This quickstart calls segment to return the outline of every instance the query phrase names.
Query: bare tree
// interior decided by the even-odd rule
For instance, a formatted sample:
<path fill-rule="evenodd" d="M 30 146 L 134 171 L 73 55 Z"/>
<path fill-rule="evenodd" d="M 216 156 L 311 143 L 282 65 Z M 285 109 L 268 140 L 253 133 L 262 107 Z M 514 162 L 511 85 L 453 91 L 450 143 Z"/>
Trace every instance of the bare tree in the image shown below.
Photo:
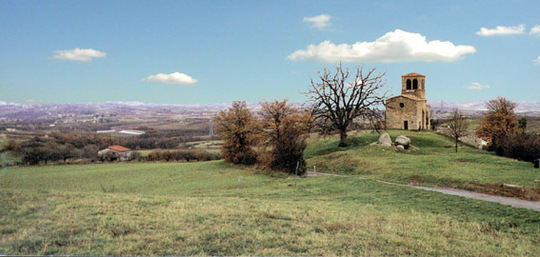
<path fill-rule="evenodd" d="M 451 135 L 455 140 L 455 151 L 458 152 L 458 146 L 459 138 L 465 136 L 467 133 L 468 126 L 469 124 L 465 116 L 463 116 L 461 112 L 458 111 L 458 109 L 454 109 L 452 113 L 451 118 L 449 122 L 450 133 Z"/>
<path fill-rule="evenodd" d="M 353 123 L 355 118 L 363 118 L 371 121 L 382 118 L 376 108 L 376 107 L 384 105 L 387 92 L 385 92 L 381 95 L 379 91 L 387 83 L 383 78 L 386 73 L 375 74 L 376 68 L 371 69 L 364 73 L 363 67 L 357 66 L 355 75 L 351 76 L 349 69 L 343 69 L 341 63 L 336 68 L 334 73 L 325 68 L 322 72 L 318 72 L 319 81 L 315 81 L 311 78 L 311 84 L 308 91 L 304 93 L 308 98 L 314 107 L 314 116 L 317 124 L 324 132 L 339 131 L 340 135 L 340 147 L 347 146 L 347 130 Z"/>

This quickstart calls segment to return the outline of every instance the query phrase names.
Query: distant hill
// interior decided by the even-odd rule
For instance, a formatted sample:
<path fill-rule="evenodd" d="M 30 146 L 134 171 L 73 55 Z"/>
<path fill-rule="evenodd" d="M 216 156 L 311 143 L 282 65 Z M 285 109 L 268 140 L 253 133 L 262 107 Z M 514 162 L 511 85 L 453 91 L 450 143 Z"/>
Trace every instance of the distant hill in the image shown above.
<path fill-rule="evenodd" d="M 140 111 L 163 112 L 174 110 L 184 112 L 195 112 L 216 113 L 231 106 L 231 103 L 201 104 L 151 104 L 140 102 L 121 102 L 89 103 L 53 104 L 17 104 L 0 101 L 0 118 L 33 118 L 46 115 L 52 115 L 64 113 L 70 113 L 87 114 L 100 113 L 105 111 L 123 113 L 130 113 Z M 428 101 L 434 118 L 444 117 L 448 113 L 456 108 L 463 112 L 469 116 L 481 116 L 486 110 L 484 101 L 463 102 L 459 103 L 442 101 Z M 520 116 L 540 117 L 540 101 L 522 101 L 517 103 L 516 113 Z M 247 103 L 248 107 L 255 110 L 260 108 L 259 103 Z M 299 103 L 292 103 L 298 107 L 305 106 L 305 104 Z"/>
<path fill-rule="evenodd" d="M 485 106 L 486 101 L 476 101 L 456 103 L 457 102 L 435 101 L 428 101 L 428 103 L 431 107 L 431 111 L 435 117 L 441 114 L 447 113 L 457 108 L 458 109 L 469 115 L 481 115 L 487 110 Z M 515 110 L 516 114 L 523 116 L 540 117 L 540 101 L 521 101 L 517 102 L 517 106 Z"/>

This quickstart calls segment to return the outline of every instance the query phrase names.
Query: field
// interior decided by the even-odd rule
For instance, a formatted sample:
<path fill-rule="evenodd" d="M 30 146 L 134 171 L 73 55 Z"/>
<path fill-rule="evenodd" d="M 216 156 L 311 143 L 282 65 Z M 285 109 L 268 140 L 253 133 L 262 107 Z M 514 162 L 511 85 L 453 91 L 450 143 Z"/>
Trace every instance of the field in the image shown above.
<path fill-rule="evenodd" d="M 362 135 L 353 139 L 354 145 L 344 150 L 337 149 L 335 140 L 313 140 L 306 152 L 310 165 L 317 163 L 319 171 L 332 171 L 348 175 L 298 178 L 230 165 L 219 161 L 195 163 L 130 163 L 7 168 L 0 170 L 0 242 L 0 253 L 15 254 L 177 255 L 457 255 L 462 256 L 523 255 L 531 256 L 540 251 L 540 212 L 376 182 L 382 179 L 404 183 L 411 183 L 411 176 L 419 176 L 415 183 L 463 185 L 473 180 L 480 184 L 506 181 L 531 186 L 529 180 L 539 177 L 527 164 L 495 156 L 466 147 L 455 155 L 446 138 L 430 133 L 410 133 L 418 150 L 405 153 L 365 146 L 377 135 Z M 343 169 L 333 165 L 347 166 L 349 162 L 354 163 Z M 393 167 L 404 167 L 398 171 L 392 172 Z M 518 169 L 504 173 L 505 168 Z"/>
<path fill-rule="evenodd" d="M 400 152 L 394 149 L 368 145 L 377 140 L 379 134 L 373 133 L 363 134 L 352 139 L 352 146 L 344 149 L 338 149 L 337 142 L 334 138 L 322 139 L 318 138 L 313 140 L 310 147 L 306 150 L 307 163 L 311 170 L 315 166 L 318 171 L 346 174 L 360 175 L 367 178 L 376 179 L 404 184 L 451 187 L 504 195 L 521 197 L 525 199 L 540 200 L 540 191 L 534 181 L 540 179 L 540 172 L 533 168 L 534 164 L 496 156 L 493 152 L 482 151 L 469 146 L 460 144 L 458 153 L 455 152 L 454 144 L 450 138 L 430 132 L 417 132 L 394 130 L 388 131 L 393 140 L 399 135 L 405 135 L 409 137 L 416 148 L 410 151 Z M 519 192 L 504 191 L 501 184 L 509 184 L 521 186 L 523 190 Z"/>

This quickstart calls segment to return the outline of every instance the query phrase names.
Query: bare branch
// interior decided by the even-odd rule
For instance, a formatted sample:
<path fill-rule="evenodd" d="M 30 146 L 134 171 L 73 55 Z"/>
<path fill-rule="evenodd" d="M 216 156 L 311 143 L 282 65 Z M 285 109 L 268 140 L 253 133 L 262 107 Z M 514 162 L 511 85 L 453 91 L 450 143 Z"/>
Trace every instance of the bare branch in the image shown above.
<path fill-rule="evenodd" d="M 375 110 L 377 106 L 384 105 L 387 92 L 380 94 L 379 91 L 387 82 L 383 79 L 386 73 L 375 74 L 376 68 L 371 69 L 364 73 L 364 66 L 357 66 L 354 77 L 350 79 L 351 74 L 349 69 L 344 69 L 340 63 L 335 69 L 335 73 L 331 73 L 326 67 L 322 72 L 318 72 L 320 82 L 316 82 L 310 78 L 311 85 L 305 94 L 315 109 L 313 113 L 319 127 L 326 132 L 339 130 L 341 137 L 340 147 L 347 145 L 346 140 L 346 132 L 349 127 L 357 117 L 363 117 L 369 119 L 376 119 Z"/>

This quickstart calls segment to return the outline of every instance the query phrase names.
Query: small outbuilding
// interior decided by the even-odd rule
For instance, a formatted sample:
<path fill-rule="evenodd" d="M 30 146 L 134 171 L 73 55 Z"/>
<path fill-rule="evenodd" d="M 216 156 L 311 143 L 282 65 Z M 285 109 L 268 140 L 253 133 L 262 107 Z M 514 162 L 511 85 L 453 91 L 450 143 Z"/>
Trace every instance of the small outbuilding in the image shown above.
<path fill-rule="evenodd" d="M 123 161 L 128 160 L 131 156 L 131 149 L 128 148 L 123 146 L 117 145 L 112 145 L 114 146 L 109 146 L 109 147 L 98 152 L 98 156 L 100 157 L 105 156 L 109 156 L 118 158 L 118 159 Z"/>

